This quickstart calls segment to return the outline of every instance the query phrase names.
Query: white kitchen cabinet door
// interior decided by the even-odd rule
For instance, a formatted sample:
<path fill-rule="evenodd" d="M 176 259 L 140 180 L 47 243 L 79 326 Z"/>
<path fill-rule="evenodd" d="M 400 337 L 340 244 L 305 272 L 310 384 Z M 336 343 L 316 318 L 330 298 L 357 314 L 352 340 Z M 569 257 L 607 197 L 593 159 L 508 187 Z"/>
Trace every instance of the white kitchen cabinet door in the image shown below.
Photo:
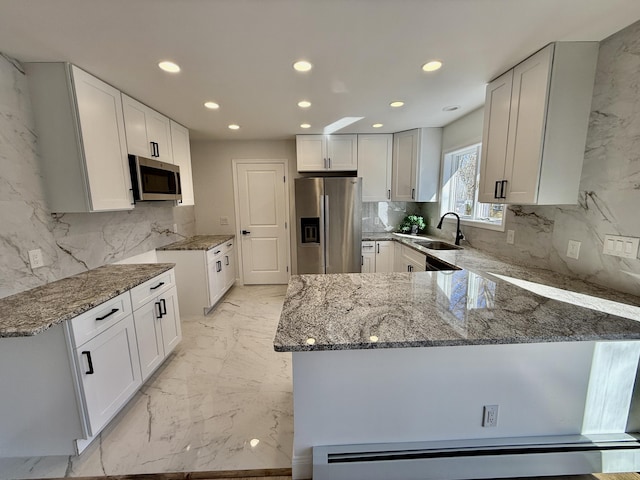
<path fill-rule="evenodd" d="M 312 171 L 322 171 L 327 169 L 327 144 L 324 135 L 296 135 L 297 169 L 299 172 Z"/>
<path fill-rule="evenodd" d="M 357 136 L 358 146 L 358 176 L 362 178 L 362 202 L 368 202 L 387 201 L 391 200 L 392 160 L 393 144 L 393 134 L 369 134 Z"/>
<path fill-rule="evenodd" d="M 194 197 L 190 150 L 189 135 L 189 130 L 182 126 L 171 120 L 171 143 L 173 151 L 173 161 L 180 169 L 180 180 L 182 191 L 182 199 L 178 205 L 194 205 Z"/>
<path fill-rule="evenodd" d="M 375 273 L 390 273 L 394 271 L 394 241 L 377 241 L 375 249 Z"/>
<path fill-rule="evenodd" d="M 165 356 L 169 355 L 175 348 L 182 338 L 180 318 L 178 304 L 177 291 L 175 286 L 169 290 L 158 298 L 158 302 L 160 305 L 160 315 L 159 320 L 161 327 L 164 355 Z"/>
<path fill-rule="evenodd" d="M 134 208 L 126 147 L 126 139 L 123 118 L 121 92 L 69 63 L 25 63 L 35 121 L 42 172 L 49 210 L 53 212 L 84 212 L 126 210 Z"/>
<path fill-rule="evenodd" d="M 415 201 L 415 192 L 416 174 L 418 154 L 418 130 L 411 130 L 394 134 L 393 159 L 392 201 Z"/>
<path fill-rule="evenodd" d="M 228 290 L 234 283 L 236 278 L 235 257 L 235 253 L 234 248 L 233 241 L 225 243 L 225 250 L 223 254 L 223 267 L 225 282 L 224 281 L 225 286 L 224 291 Z"/>
<path fill-rule="evenodd" d="M 169 119 L 138 101 L 126 95 L 122 96 L 128 153 L 169 163 L 173 163 L 173 156 L 171 142 L 171 129 Z"/>
<path fill-rule="evenodd" d="M 357 135 L 297 135 L 296 140 L 297 162 L 297 168 L 299 172 L 310 171 L 357 171 Z"/>
<path fill-rule="evenodd" d="M 499 182 L 505 179 L 504 175 L 507 151 L 507 141 L 509 126 L 509 118 L 511 106 L 511 97 L 513 78 L 513 70 L 510 70 L 490 83 L 487 87 L 486 92 L 481 161 L 481 170 L 478 201 L 484 203 L 492 203 L 499 201 L 498 197 L 501 186 Z"/>
<path fill-rule="evenodd" d="M 375 241 L 362 241 L 362 246 L 361 273 L 373 273 L 376 271 L 375 264 L 376 260 L 375 247 Z"/>
<path fill-rule="evenodd" d="M 211 306 L 217 302 L 221 296 L 224 288 L 224 284 L 223 259 L 221 254 L 215 256 L 213 260 L 209 261 L 207 265 L 209 300 L 208 305 Z"/>
<path fill-rule="evenodd" d="M 553 46 L 549 46 L 526 60 L 514 68 L 510 115 L 504 178 L 507 180 L 503 194 L 512 203 L 536 203 L 542 156 L 546 119 L 548 92 L 553 54 Z"/>
<path fill-rule="evenodd" d="M 394 141 L 392 165 L 392 187 L 391 198 L 395 201 L 426 202 L 437 202 L 439 197 L 439 184 L 442 132 L 442 128 L 421 128 L 394 134 Z"/>
<path fill-rule="evenodd" d="M 160 312 L 160 303 L 156 301 L 150 301 L 134 312 L 134 321 L 139 354 L 142 378 L 143 383 L 147 379 L 152 372 L 161 364 L 165 357 L 163 345 L 162 331 L 157 320 Z"/>
<path fill-rule="evenodd" d="M 96 435 L 102 428 L 137 390 L 141 383 L 141 373 L 134 326 L 132 315 L 127 317 L 96 337 L 76 349 L 75 358 L 77 364 L 82 391 L 85 401 L 85 412 L 88 419 L 89 432 L 91 436 Z"/>
<path fill-rule="evenodd" d="M 328 170 L 335 171 L 357 171 L 358 152 L 357 147 L 357 135 L 328 135 L 327 140 Z"/>

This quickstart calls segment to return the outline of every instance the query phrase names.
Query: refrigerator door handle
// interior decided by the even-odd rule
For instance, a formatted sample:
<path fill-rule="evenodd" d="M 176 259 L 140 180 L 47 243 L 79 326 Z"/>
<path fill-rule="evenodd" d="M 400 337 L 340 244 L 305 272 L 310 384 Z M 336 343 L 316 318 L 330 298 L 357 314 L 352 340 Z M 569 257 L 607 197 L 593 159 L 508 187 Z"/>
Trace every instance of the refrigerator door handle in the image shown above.
<path fill-rule="evenodd" d="M 329 262 L 329 258 L 327 250 L 327 246 L 329 245 L 330 233 L 330 219 L 329 214 L 330 210 L 329 199 L 329 195 L 323 195 L 324 199 L 323 204 L 324 213 L 323 211 L 324 223 L 324 239 L 325 243 L 323 247 L 324 255 L 325 273 L 327 273 L 327 263 Z"/>

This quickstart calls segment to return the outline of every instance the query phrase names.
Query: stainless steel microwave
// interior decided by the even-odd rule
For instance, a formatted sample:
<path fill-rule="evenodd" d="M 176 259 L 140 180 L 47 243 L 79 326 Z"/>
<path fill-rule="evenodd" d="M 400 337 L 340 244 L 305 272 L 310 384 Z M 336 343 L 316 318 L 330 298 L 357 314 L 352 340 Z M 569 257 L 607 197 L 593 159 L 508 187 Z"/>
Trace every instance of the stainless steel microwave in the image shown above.
<path fill-rule="evenodd" d="M 129 155 L 129 162 L 134 200 L 137 201 L 151 201 L 170 200 L 181 201 L 182 197 L 179 166 L 139 156 Z"/>

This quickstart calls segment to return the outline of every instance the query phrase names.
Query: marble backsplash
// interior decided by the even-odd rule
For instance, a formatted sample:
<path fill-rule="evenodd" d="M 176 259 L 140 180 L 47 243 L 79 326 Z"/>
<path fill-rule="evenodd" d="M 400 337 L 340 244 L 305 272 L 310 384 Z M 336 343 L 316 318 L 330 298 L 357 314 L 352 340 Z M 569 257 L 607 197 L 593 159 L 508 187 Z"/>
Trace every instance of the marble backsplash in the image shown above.
<path fill-rule="evenodd" d="M 374 232 L 379 233 L 397 231 L 398 227 L 406 215 L 415 214 L 420 214 L 420 203 L 382 201 L 380 202 L 363 202 L 362 207 L 362 232 Z"/>
<path fill-rule="evenodd" d="M 497 232 L 464 226 L 463 231 L 470 244 L 477 248 L 520 262 L 550 269 L 622 291 L 640 296 L 640 260 L 604 255 L 602 251 L 605 234 L 640 237 L 640 76 L 640 21 L 601 42 L 578 203 L 574 206 L 509 206 L 506 215 L 506 229 L 515 230 L 515 244 L 506 244 L 506 232 Z M 581 241 L 578 261 L 566 256 L 568 240 Z M 437 208 L 428 204 L 425 209 L 425 215 L 439 215 Z M 429 229 L 434 235 L 440 231 Z"/>
<path fill-rule="evenodd" d="M 52 281 L 153 249 L 195 233 L 194 208 L 189 206 L 176 207 L 162 203 L 138 204 L 132 211 L 79 214 L 52 214 L 47 208 L 42 185 L 44 181 L 38 164 L 37 137 L 32 116 L 26 78 L 21 66 L 17 61 L 0 54 L 0 263 L 2 270 L 0 281 L 0 298 Z M 42 250 L 45 266 L 31 271 L 27 251 L 37 248 Z M 173 224 L 178 226 L 178 234 L 173 233 Z"/>

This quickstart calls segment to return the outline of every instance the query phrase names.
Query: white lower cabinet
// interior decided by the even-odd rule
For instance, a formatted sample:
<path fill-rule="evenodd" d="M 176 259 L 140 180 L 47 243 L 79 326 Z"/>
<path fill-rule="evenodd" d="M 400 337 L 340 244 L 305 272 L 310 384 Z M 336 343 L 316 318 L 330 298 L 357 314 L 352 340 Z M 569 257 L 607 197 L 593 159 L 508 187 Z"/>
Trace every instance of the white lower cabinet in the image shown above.
<path fill-rule="evenodd" d="M 174 269 L 170 270 L 138 286 L 131 290 L 131 297 L 134 311 L 133 315 L 139 351 L 140 365 L 143 381 L 147 379 L 172 351 L 182 338 Z"/>
<path fill-rule="evenodd" d="M 394 271 L 394 246 L 395 242 L 391 241 L 362 241 L 362 250 L 361 273 L 388 273 Z"/>
<path fill-rule="evenodd" d="M 6 388 L 0 396 L 0 458 L 78 454 L 84 450 L 139 389 L 148 376 L 176 346 L 181 338 L 180 319 L 173 270 L 169 270 L 73 318 L 30 337 L 0 338 L 0 380 L 4 386 L 19 385 L 19 389 Z"/>
<path fill-rule="evenodd" d="M 88 421 L 88 434 L 93 437 L 98 434 L 108 422 L 137 390 L 142 385 L 135 331 L 132 317 L 129 315 L 122 320 L 84 344 L 76 348 L 75 355 L 84 403 L 83 407 Z"/>
<path fill-rule="evenodd" d="M 235 239 L 231 239 L 209 250 L 157 250 L 158 261 L 176 263 L 175 267 L 177 286 L 177 293 L 180 306 L 180 310 L 183 314 L 200 315 L 208 313 L 211 309 L 224 295 L 235 282 L 236 276 L 235 247 L 234 247 Z"/>
<path fill-rule="evenodd" d="M 411 248 L 405 245 L 402 245 L 401 252 L 401 262 L 399 266 L 400 267 L 398 271 L 407 272 L 422 272 L 426 271 L 426 255 Z"/>

